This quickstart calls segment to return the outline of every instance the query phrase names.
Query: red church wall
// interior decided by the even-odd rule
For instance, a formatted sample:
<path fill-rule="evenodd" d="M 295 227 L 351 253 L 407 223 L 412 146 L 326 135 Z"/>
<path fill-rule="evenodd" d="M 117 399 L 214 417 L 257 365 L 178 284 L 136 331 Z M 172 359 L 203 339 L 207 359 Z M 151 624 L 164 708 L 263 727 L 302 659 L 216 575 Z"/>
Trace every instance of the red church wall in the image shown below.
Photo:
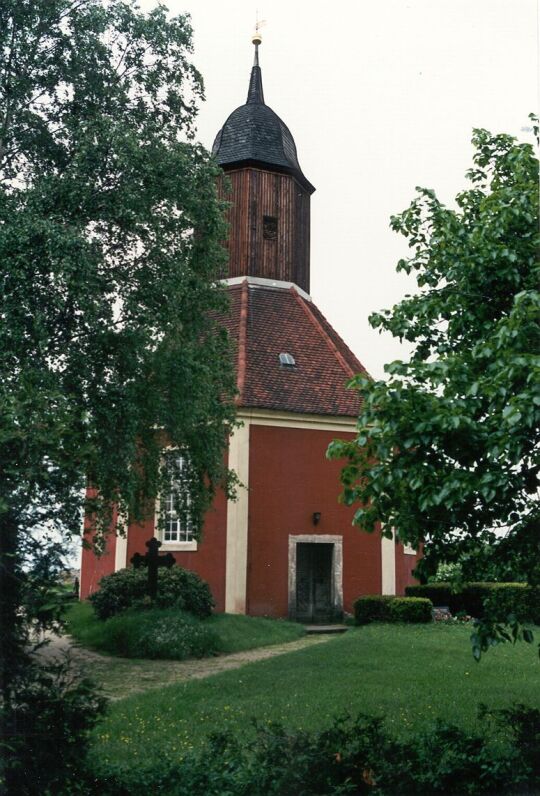
<path fill-rule="evenodd" d="M 250 425 L 248 570 L 247 577 L 247 612 L 254 615 L 288 616 L 288 571 L 289 535 L 340 535 L 343 539 L 343 594 L 345 611 L 351 612 L 354 600 L 361 594 L 376 594 L 381 592 L 381 543 L 379 534 L 366 534 L 351 525 L 353 510 L 338 503 L 340 462 L 328 461 L 325 456 L 328 445 L 336 436 L 350 438 L 355 435 L 341 432 Z M 178 564 L 197 573 L 209 583 L 218 611 L 225 611 L 225 598 L 227 501 L 220 491 L 205 518 L 202 538 L 196 551 L 172 551 Z M 98 588 L 100 577 L 114 572 L 116 537 L 111 533 L 105 554 L 99 557 L 90 550 L 83 550 L 81 577 L 81 598 L 85 599 Z M 135 552 L 146 553 L 145 543 L 156 533 L 153 518 L 142 524 L 132 524 L 129 529 L 126 560 L 128 564 Z M 416 582 L 411 573 L 416 565 L 417 556 L 404 554 L 402 545 L 396 545 L 396 594 L 403 594 L 406 585 Z M 321 520 L 317 526 L 312 525 L 313 512 L 321 512 Z"/>
<path fill-rule="evenodd" d="M 225 611 L 225 575 L 227 502 L 223 492 L 219 491 L 212 506 L 206 515 L 201 540 L 196 551 L 172 551 L 177 563 L 187 569 L 197 572 L 209 585 L 216 603 L 216 611 Z M 80 594 L 81 599 L 86 599 L 99 588 L 99 582 L 102 577 L 115 572 L 116 537 L 112 532 L 108 538 L 105 552 L 100 556 L 96 555 L 92 549 L 83 549 L 81 565 Z M 155 533 L 154 517 L 141 524 L 131 524 L 129 528 L 126 561 L 127 567 L 135 551 L 143 554 L 147 552 L 146 543 Z"/>
<path fill-rule="evenodd" d="M 87 599 L 89 595 L 98 589 L 99 581 L 105 576 L 114 572 L 116 540 L 113 533 L 108 537 L 106 550 L 101 556 L 97 556 L 92 549 L 83 549 L 81 563 L 80 592 L 80 599 Z"/>
<path fill-rule="evenodd" d="M 114 572 L 115 568 L 116 537 L 113 530 L 116 524 L 116 516 L 114 516 L 111 531 L 107 537 L 105 552 L 98 556 L 92 548 L 83 547 L 81 561 L 80 584 L 80 599 L 87 599 L 89 595 L 98 589 L 100 579 L 105 576 Z M 92 545 L 94 533 L 92 531 L 90 520 L 86 519 L 84 529 L 84 539 Z"/>
<path fill-rule="evenodd" d="M 206 515 L 202 532 L 202 537 L 197 550 L 193 551 L 171 551 L 177 563 L 184 568 L 198 573 L 209 585 L 216 604 L 216 610 L 220 612 L 225 611 L 225 575 L 227 503 L 224 493 L 220 490 L 217 495 L 212 506 Z M 147 523 L 130 526 L 128 540 L 127 559 L 128 563 L 136 551 L 144 554 L 147 550 L 145 544 L 155 533 L 154 519 L 150 519 Z M 164 545 L 162 552 L 168 550 Z"/>
<path fill-rule="evenodd" d="M 414 554 L 416 555 L 405 553 L 403 544 L 399 543 L 395 545 L 396 577 L 396 595 L 404 595 L 406 586 L 417 584 L 418 580 L 411 574 L 415 568 L 420 557 L 420 553 Z"/>
<path fill-rule="evenodd" d="M 343 594 L 345 611 L 352 612 L 352 602 L 361 594 L 381 593 L 381 543 L 379 534 L 366 534 L 351 525 L 353 510 L 338 503 L 340 463 L 324 458 L 328 444 L 336 437 L 351 438 L 355 435 L 319 430 L 286 428 L 252 425 L 250 429 L 248 572 L 247 587 L 247 612 L 254 615 L 288 616 L 288 543 L 290 534 L 330 534 L 343 536 Z M 321 520 L 317 526 L 312 525 L 313 512 L 321 512 Z"/>

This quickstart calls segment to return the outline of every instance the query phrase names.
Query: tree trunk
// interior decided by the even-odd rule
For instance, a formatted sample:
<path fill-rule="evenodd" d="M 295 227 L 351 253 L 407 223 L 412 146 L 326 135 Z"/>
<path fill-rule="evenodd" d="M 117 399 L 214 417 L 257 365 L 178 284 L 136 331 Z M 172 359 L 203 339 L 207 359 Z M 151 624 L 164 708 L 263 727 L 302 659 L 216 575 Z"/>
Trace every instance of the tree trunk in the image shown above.
<path fill-rule="evenodd" d="M 28 660 L 28 656 L 25 650 L 25 637 L 21 612 L 22 592 L 22 577 L 20 552 L 18 542 L 18 525 L 15 515 L 8 511 L 0 515 L 0 630 L 2 642 L 0 646 L 0 692 L 4 700 L 8 701 L 14 679 Z"/>

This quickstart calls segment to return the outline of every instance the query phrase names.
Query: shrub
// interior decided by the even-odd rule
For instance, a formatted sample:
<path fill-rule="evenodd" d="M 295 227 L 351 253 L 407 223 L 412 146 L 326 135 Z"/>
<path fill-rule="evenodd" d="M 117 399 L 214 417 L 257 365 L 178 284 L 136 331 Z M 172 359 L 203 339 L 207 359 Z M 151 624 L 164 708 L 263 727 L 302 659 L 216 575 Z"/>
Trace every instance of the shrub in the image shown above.
<path fill-rule="evenodd" d="M 488 613 L 496 621 L 503 622 L 509 614 L 514 614 L 519 621 L 529 621 L 540 625 L 540 588 L 517 583 L 502 583 L 500 584 L 480 584 L 488 587 L 487 593 L 482 593 L 482 603 L 483 613 Z"/>
<path fill-rule="evenodd" d="M 140 638 L 147 628 L 154 629 L 154 625 L 159 623 L 169 640 L 162 653 L 157 637 L 152 636 L 152 657 L 186 658 L 186 650 L 182 638 L 189 642 L 188 646 L 191 656 L 228 653 L 292 641 L 305 635 L 305 628 L 300 624 L 284 620 L 228 614 L 216 614 L 202 621 L 189 613 L 176 608 L 162 609 L 129 610 L 107 620 L 99 620 L 89 603 L 84 601 L 71 606 L 65 617 L 67 631 L 79 644 L 100 651 L 134 658 L 143 654 Z M 175 637 L 172 642 L 169 636 L 173 633 Z"/>
<path fill-rule="evenodd" d="M 204 657 L 217 654 L 219 647 L 219 638 L 212 628 L 189 613 L 183 612 L 176 608 L 167 609 L 129 610 L 118 616 L 112 617 L 104 621 L 101 630 L 100 648 L 111 654 L 132 658 L 167 659 L 181 660 L 194 657 Z"/>
<path fill-rule="evenodd" d="M 126 610 L 135 603 L 143 600 L 146 593 L 146 582 L 143 573 L 132 568 L 126 568 L 104 577 L 100 581 L 100 589 L 89 597 L 98 618 L 103 620 Z"/>
<path fill-rule="evenodd" d="M 389 602 L 393 599 L 391 596 L 371 595 L 358 597 L 353 606 L 355 624 L 360 625 L 369 623 L 373 621 L 389 621 L 390 617 L 389 606 Z"/>
<path fill-rule="evenodd" d="M 415 623 L 426 623 L 432 621 L 432 615 L 433 605 L 431 601 L 425 598 L 403 597 L 397 597 L 389 602 L 390 617 L 390 621 L 394 622 Z"/>
<path fill-rule="evenodd" d="M 211 615 L 213 608 L 215 604 L 208 584 L 196 573 L 178 566 L 175 566 L 168 570 L 161 570 L 158 582 L 158 592 L 155 606 L 166 608 L 176 606 L 192 613 L 199 618 L 205 618 Z"/>
<path fill-rule="evenodd" d="M 479 714 L 480 718 L 491 717 L 497 725 L 510 732 L 520 753 L 521 761 L 529 770 L 532 780 L 540 783 L 540 711 L 536 708 L 531 708 L 521 703 L 517 703 L 508 708 L 488 710 L 484 705 L 480 706 Z"/>
<path fill-rule="evenodd" d="M 529 621 L 533 622 L 538 625 L 540 625 L 540 586 L 529 586 L 528 603 L 528 607 Z"/>
<path fill-rule="evenodd" d="M 397 622 L 430 622 L 432 618 L 432 610 L 433 606 L 430 600 L 423 598 L 400 597 L 375 595 L 369 595 L 358 598 L 354 604 L 355 624 L 360 625 L 374 621 Z"/>
<path fill-rule="evenodd" d="M 158 589 L 154 607 L 175 607 L 188 611 L 201 618 L 210 617 L 214 602 L 208 584 L 195 573 L 175 565 L 170 569 L 159 569 L 158 574 Z M 127 568 L 101 578 L 100 589 L 89 598 L 99 619 L 107 619 L 133 607 L 149 607 L 151 603 L 147 593 L 147 573 L 145 569 Z"/>
<path fill-rule="evenodd" d="M 504 622 L 509 614 L 513 614 L 521 621 L 540 622 L 540 588 L 521 583 L 471 583 L 465 584 L 458 590 L 454 592 L 450 583 L 433 583 L 425 585 L 406 586 L 406 595 L 412 597 L 424 597 L 430 599 L 434 605 L 447 605 L 452 613 L 464 612 L 478 618 L 483 617 L 488 610 L 490 617 L 493 621 Z"/>
<path fill-rule="evenodd" d="M 86 793 L 81 784 L 86 772 L 86 756 L 90 732 L 105 709 L 105 700 L 88 680 L 75 681 L 66 663 L 44 666 L 30 666 L 25 670 L 24 679 L 16 682 L 16 694 L 4 692 L 5 700 L 0 711 L 0 725 L 2 732 L 0 739 L 0 793 L 21 796 L 42 796 L 49 793 L 58 795 Z"/>
<path fill-rule="evenodd" d="M 434 606 L 447 606 L 453 614 L 464 609 L 461 593 L 452 592 L 452 584 L 445 582 L 439 582 L 422 585 L 406 586 L 405 591 L 406 595 L 410 597 L 423 597 L 431 600 Z"/>
<path fill-rule="evenodd" d="M 103 796 L 136 796 L 144 790 L 170 796 L 221 796 L 226 793 L 241 796 L 321 796 L 336 796 L 346 794 L 385 796 L 420 794 L 455 796 L 504 793 L 537 793 L 536 786 L 540 784 L 538 757 L 533 748 L 522 751 L 520 741 L 532 732 L 538 737 L 540 712 L 519 707 L 502 715 L 490 714 L 498 724 L 509 727 L 507 740 L 504 745 L 497 743 L 497 736 L 487 728 L 482 737 L 440 722 L 423 732 L 400 739 L 393 738 L 381 719 L 364 716 L 338 718 L 321 732 L 289 731 L 280 725 L 258 726 L 255 741 L 245 744 L 225 733 L 213 735 L 201 751 L 187 756 L 180 762 L 166 762 L 151 769 L 142 764 L 124 770 L 112 769 L 101 761 L 94 792 Z"/>

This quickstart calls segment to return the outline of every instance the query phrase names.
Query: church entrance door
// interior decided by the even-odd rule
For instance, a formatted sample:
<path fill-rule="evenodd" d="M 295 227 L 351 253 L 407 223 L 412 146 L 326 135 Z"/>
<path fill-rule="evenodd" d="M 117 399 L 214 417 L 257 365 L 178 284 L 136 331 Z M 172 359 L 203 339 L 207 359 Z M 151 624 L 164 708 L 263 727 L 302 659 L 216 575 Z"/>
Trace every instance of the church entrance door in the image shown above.
<path fill-rule="evenodd" d="M 296 621 L 311 623 L 322 623 L 332 621 L 334 616 L 332 581 L 334 545 L 323 543 L 298 543 L 296 550 Z"/>

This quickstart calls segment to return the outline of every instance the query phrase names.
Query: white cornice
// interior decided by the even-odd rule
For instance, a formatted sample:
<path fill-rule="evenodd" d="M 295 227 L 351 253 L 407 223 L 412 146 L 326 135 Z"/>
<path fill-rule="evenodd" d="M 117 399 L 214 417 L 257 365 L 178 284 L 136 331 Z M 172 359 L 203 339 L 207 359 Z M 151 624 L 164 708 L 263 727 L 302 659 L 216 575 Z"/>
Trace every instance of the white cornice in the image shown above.
<path fill-rule="evenodd" d="M 354 432 L 356 427 L 356 417 L 304 414 L 273 410 L 239 407 L 237 414 L 238 420 L 246 420 L 255 425 L 263 425 L 331 431 Z"/>
<path fill-rule="evenodd" d="M 228 285 L 234 285 L 241 284 L 247 280 L 248 285 L 255 287 L 266 288 L 288 289 L 292 288 L 307 301 L 312 301 L 311 296 L 293 282 L 274 280 L 250 276 L 240 276 L 238 277 L 232 277 L 222 280 L 222 283 Z"/>

